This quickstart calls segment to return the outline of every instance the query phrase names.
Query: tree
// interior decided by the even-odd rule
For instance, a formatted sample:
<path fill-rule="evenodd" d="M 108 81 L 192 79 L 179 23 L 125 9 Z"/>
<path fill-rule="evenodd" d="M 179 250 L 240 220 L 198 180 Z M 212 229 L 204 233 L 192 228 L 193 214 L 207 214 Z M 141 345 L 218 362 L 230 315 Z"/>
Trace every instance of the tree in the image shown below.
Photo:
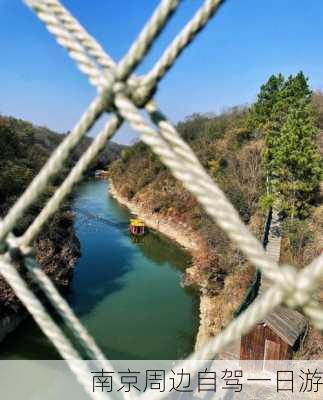
<path fill-rule="evenodd" d="M 303 99 L 297 101 L 290 105 L 286 119 L 280 131 L 272 142 L 272 158 L 270 161 L 270 167 L 274 192 L 280 201 L 282 209 L 286 210 L 291 217 L 298 216 L 306 216 L 309 206 L 318 187 L 321 179 L 322 173 L 321 159 L 317 144 L 317 139 L 318 131 L 314 124 L 313 113 L 309 103 L 308 97 L 306 94 Z"/>
<path fill-rule="evenodd" d="M 269 196 L 274 202 L 279 202 L 281 208 L 287 211 L 292 217 L 306 215 L 309 207 L 314 198 L 322 175 L 321 158 L 318 150 L 317 139 L 318 133 L 314 122 L 312 104 L 312 98 L 313 94 L 309 87 L 308 80 L 302 72 L 294 76 L 290 75 L 286 80 L 281 74 L 271 76 L 266 84 L 262 86 L 256 102 L 250 113 L 254 129 L 258 129 L 265 137 L 265 144 L 262 158 L 265 171 L 273 191 Z"/>
<path fill-rule="evenodd" d="M 276 78 L 280 83 L 274 97 L 274 101 L 271 105 L 271 111 L 269 116 L 268 114 L 267 129 L 265 139 L 266 143 L 263 155 L 264 163 L 267 175 L 270 179 L 272 176 L 272 172 L 275 167 L 276 159 L 275 155 L 280 145 L 280 137 L 282 128 L 288 117 L 290 110 L 298 101 L 302 101 L 307 105 L 311 103 L 312 92 L 309 87 L 308 83 L 308 79 L 304 76 L 303 72 L 299 72 L 295 77 L 290 75 L 286 81 L 282 77 L 280 74 Z"/>
<path fill-rule="evenodd" d="M 295 77 L 291 75 L 288 78 L 280 87 L 276 94 L 274 103 L 271 110 L 270 120 L 271 120 L 270 128 L 274 130 L 280 130 L 286 119 L 288 115 L 290 109 L 297 101 L 302 100 L 307 104 L 310 104 L 312 96 L 312 92 L 309 87 L 308 80 L 301 70 Z"/>
<path fill-rule="evenodd" d="M 261 86 L 260 91 L 257 97 L 257 100 L 251 109 L 249 120 L 249 127 L 254 130 L 258 130 L 263 133 L 268 130 L 272 115 L 273 109 L 277 102 L 279 94 L 280 94 L 285 82 L 285 80 L 281 73 L 277 75 L 272 75 L 265 84 Z"/>

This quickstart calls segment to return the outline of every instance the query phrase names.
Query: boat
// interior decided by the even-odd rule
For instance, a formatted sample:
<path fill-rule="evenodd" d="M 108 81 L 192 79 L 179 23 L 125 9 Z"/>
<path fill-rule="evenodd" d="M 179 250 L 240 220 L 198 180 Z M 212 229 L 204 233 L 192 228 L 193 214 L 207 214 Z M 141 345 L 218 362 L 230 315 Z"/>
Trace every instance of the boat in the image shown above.
<path fill-rule="evenodd" d="M 145 225 L 143 221 L 137 218 L 133 218 L 135 219 L 130 219 L 129 228 L 130 233 L 135 236 L 143 236 L 145 233 Z"/>

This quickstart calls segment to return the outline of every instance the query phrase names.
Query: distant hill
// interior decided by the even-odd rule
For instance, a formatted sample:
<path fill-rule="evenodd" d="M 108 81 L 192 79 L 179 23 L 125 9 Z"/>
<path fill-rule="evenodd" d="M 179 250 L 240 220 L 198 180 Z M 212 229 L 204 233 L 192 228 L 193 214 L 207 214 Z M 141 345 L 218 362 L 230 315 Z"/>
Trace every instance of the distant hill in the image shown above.
<path fill-rule="evenodd" d="M 54 132 L 46 127 L 38 126 L 26 121 L 12 117 L 0 116 L 0 126 L 13 130 L 18 135 L 20 140 L 25 141 L 36 146 L 49 155 L 67 135 Z M 104 150 L 100 154 L 94 165 L 96 167 L 103 167 L 112 161 L 118 158 L 124 146 L 113 142 L 109 142 Z M 73 152 L 72 155 L 72 160 L 75 162 L 91 143 L 93 139 L 90 137 L 86 136 Z"/>
<path fill-rule="evenodd" d="M 45 127 L 36 126 L 29 122 L 11 117 L 4 116 L 0 116 L 0 160 L 1 164 L 0 173 L 0 216 L 2 216 L 15 201 L 38 172 L 48 159 L 50 155 L 66 136 L 66 134 L 58 134 Z M 89 137 L 85 137 L 72 153 L 62 169 L 61 173 L 51 182 L 52 186 L 49 186 L 48 191 L 51 192 L 67 173 L 70 167 L 75 163 L 90 144 L 93 139 Z M 93 163 L 90 169 L 103 168 L 112 161 L 118 158 L 124 146 L 110 142 Z M 39 199 L 39 207 L 44 199 Z M 38 211 L 32 209 L 31 215 Z"/>
<path fill-rule="evenodd" d="M 126 146 L 110 141 L 107 144 L 105 148 L 99 155 L 97 159 L 92 163 L 93 168 L 103 169 L 109 164 L 113 161 L 119 158 L 121 154 L 121 152 Z M 80 144 L 76 148 L 74 152 L 74 159 L 78 159 L 85 151 L 91 143 L 93 139 L 87 136 L 86 136 Z M 62 135 L 65 136 L 67 135 Z"/>

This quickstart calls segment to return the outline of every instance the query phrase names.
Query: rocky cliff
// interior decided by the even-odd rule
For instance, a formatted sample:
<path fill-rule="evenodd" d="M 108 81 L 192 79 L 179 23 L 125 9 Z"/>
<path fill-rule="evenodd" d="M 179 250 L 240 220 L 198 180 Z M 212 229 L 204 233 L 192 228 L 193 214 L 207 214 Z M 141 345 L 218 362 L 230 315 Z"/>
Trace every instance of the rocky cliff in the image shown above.
<path fill-rule="evenodd" d="M 51 229 L 50 233 L 45 231 L 38 239 L 36 245 L 36 257 L 38 262 L 60 291 L 66 291 L 71 281 L 76 261 L 80 254 L 80 248 L 78 238 L 76 237 L 73 225 L 73 214 L 69 211 L 64 211 L 55 216 L 51 224 Z M 28 315 L 26 310 L 17 297 L 11 288 L 1 276 L 0 278 L 0 342 L 4 339 L 6 335 L 13 331 Z"/>

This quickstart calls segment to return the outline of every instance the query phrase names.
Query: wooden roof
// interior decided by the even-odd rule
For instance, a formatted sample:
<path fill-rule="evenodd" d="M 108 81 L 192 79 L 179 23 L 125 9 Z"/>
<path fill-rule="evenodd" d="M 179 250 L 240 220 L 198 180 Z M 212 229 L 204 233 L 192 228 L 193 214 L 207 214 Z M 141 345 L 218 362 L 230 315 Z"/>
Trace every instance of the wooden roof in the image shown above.
<path fill-rule="evenodd" d="M 297 311 L 283 306 L 279 306 L 271 313 L 265 318 L 263 322 L 267 324 L 277 335 L 291 346 L 294 346 L 298 338 L 305 332 L 307 325 L 307 321 L 303 315 Z M 270 285 L 270 283 L 262 274 L 261 281 L 261 285 L 259 291 L 260 296 Z"/>
<path fill-rule="evenodd" d="M 275 311 L 268 315 L 264 321 L 280 338 L 293 347 L 299 338 L 306 332 L 307 322 L 303 315 L 295 310 L 290 309 L 286 307 L 278 306 Z"/>
<path fill-rule="evenodd" d="M 303 315 L 297 311 L 283 306 L 278 306 L 275 310 L 266 317 L 263 322 L 267 324 L 278 336 L 291 346 L 294 346 L 299 337 L 306 331 L 307 321 Z M 270 285 L 270 283 L 262 274 L 261 281 L 261 285 L 259 291 L 260 296 Z"/>

